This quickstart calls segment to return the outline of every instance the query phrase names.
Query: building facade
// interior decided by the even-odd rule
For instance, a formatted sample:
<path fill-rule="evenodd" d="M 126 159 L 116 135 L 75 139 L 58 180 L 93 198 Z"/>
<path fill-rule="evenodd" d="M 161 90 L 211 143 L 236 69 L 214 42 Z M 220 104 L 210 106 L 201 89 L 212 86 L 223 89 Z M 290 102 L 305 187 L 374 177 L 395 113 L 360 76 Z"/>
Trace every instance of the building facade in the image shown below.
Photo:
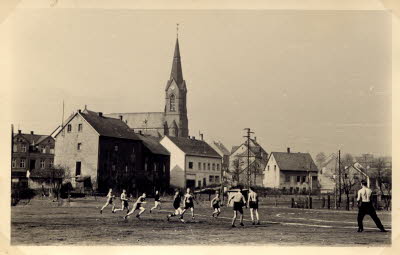
<path fill-rule="evenodd" d="M 183 77 L 180 52 L 178 39 L 176 39 L 175 49 L 170 77 L 165 88 L 165 104 L 163 112 L 126 113 L 110 113 L 105 116 L 116 118 L 122 117 L 128 126 L 137 132 L 139 131 L 147 135 L 158 137 L 162 137 L 166 135 L 177 137 L 188 137 L 189 133 L 187 111 L 187 91 L 186 82 Z"/>
<path fill-rule="evenodd" d="M 12 163 L 11 176 L 13 185 L 20 185 L 24 187 L 28 187 L 28 180 L 27 176 L 31 175 L 35 176 L 37 171 L 52 169 L 54 162 L 55 142 L 54 138 L 48 135 L 37 135 L 32 131 L 27 134 L 18 130 L 18 133 L 13 134 L 12 157 Z M 31 187 L 36 183 L 32 183 Z"/>
<path fill-rule="evenodd" d="M 170 164 L 170 184 L 179 188 L 184 188 L 188 187 L 195 188 L 200 188 L 215 185 L 221 185 L 222 158 L 215 150 L 204 141 L 193 138 L 173 137 L 166 136 L 161 140 L 161 144 L 169 151 L 171 157 Z"/>
<path fill-rule="evenodd" d="M 280 189 L 285 192 L 292 193 L 296 193 L 305 192 L 310 190 L 317 190 L 319 186 L 318 183 L 318 169 L 309 153 L 291 153 L 289 147 L 287 152 L 271 152 L 265 170 L 264 186 L 266 187 Z"/>
<path fill-rule="evenodd" d="M 155 149 L 146 147 L 144 136 L 135 133 L 120 119 L 106 117 L 100 112 L 94 112 L 86 109 L 83 111 L 79 111 L 69 118 L 69 120 L 55 136 L 56 140 L 55 145 L 55 164 L 68 170 L 71 176 L 71 183 L 75 189 L 82 191 L 93 190 L 101 192 L 105 192 L 110 188 L 120 191 L 125 188 L 129 193 L 141 191 L 152 192 L 157 183 L 163 183 L 163 187 L 156 187 L 159 189 L 164 189 L 168 188 L 169 184 L 167 168 L 169 170 L 169 156 L 167 151 L 160 149 L 154 153 Z M 147 144 L 151 143 L 146 138 Z M 162 146 L 158 142 L 158 148 Z"/>

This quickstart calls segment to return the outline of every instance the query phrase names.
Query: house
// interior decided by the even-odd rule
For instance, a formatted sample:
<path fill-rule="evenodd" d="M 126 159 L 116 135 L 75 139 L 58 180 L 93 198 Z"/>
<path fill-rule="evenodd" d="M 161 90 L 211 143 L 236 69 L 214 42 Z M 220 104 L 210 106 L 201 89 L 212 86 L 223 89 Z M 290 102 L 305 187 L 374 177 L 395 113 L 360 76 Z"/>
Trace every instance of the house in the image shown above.
<path fill-rule="evenodd" d="M 264 186 L 272 188 L 280 189 L 287 192 L 292 193 L 307 192 L 309 189 L 314 190 L 318 189 L 318 181 L 317 177 L 318 173 L 318 169 L 309 153 L 291 153 L 289 147 L 286 152 L 271 152 L 265 170 Z"/>
<path fill-rule="evenodd" d="M 79 110 L 71 116 L 55 136 L 55 164 L 69 170 L 71 177 L 71 183 L 73 187 L 82 191 L 89 190 L 95 190 L 101 192 L 105 192 L 110 188 L 117 190 L 125 189 L 129 192 L 152 192 L 157 184 L 164 184 L 158 189 L 166 189 L 169 184 L 169 158 L 168 153 L 157 140 L 153 140 L 142 135 L 134 133 L 122 119 L 105 117 L 101 112 L 88 111 L 85 107 L 84 111 Z"/>
<path fill-rule="evenodd" d="M 229 172 L 228 179 L 230 179 L 233 185 L 247 184 L 248 174 L 248 169 L 250 169 L 250 185 L 263 186 L 263 182 L 264 176 L 263 170 L 267 164 L 268 154 L 257 141 L 256 137 L 253 139 L 249 139 L 250 146 L 248 146 L 248 142 L 247 140 L 239 146 L 233 146 L 232 149 L 231 154 L 229 157 Z"/>
<path fill-rule="evenodd" d="M 223 178 L 224 180 L 227 176 L 226 177 L 228 168 L 229 170 L 229 165 L 230 151 L 226 148 L 222 142 L 218 141 L 211 141 L 207 143 L 222 157 L 222 162 Z"/>
<path fill-rule="evenodd" d="M 165 136 L 160 143 L 170 152 L 170 181 L 171 185 L 181 188 L 191 187 L 192 188 L 199 188 L 214 185 L 218 185 L 221 183 L 222 157 L 208 144 L 202 140 L 197 140 L 193 137 L 191 138 L 175 137 Z"/>
<path fill-rule="evenodd" d="M 36 174 L 38 171 L 52 169 L 54 162 L 55 140 L 49 135 L 40 135 L 36 134 L 32 131 L 29 133 L 23 133 L 19 129 L 17 134 L 13 134 L 12 147 L 12 161 L 11 178 L 13 186 L 18 185 L 21 187 L 28 187 L 35 188 L 35 181 L 29 185 L 27 176 L 30 173 Z"/>
<path fill-rule="evenodd" d="M 338 172 L 338 156 L 334 153 L 327 157 L 327 158 L 323 164 L 322 162 L 321 168 L 318 173 L 318 180 L 320 187 L 320 192 L 323 194 L 333 194 L 335 189 L 336 182 L 335 181 L 335 177 L 337 176 Z"/>

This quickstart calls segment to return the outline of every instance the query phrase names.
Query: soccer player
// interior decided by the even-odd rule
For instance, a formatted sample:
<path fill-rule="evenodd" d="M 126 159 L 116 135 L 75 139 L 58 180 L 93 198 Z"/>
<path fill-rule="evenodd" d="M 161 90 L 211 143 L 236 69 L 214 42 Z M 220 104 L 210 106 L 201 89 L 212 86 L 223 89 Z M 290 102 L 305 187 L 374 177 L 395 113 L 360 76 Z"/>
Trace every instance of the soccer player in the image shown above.
<path fill-rule="evenodd" d="M 218 217 L 221 212 L 220 208 L 220 204 L 221 200 L 219 197 L 219 193 L 217 192 L 215 197 L 211 200 L 211 207 L 214 208 L 214 212 L 212 213 L 212 217 Z"/>
<path fill-rule="evenodd" d="M 367 182 L 363 180 L 361 182 L 361 187 L 362 187 L 358 192 L 357 201 L 362 203 L 359 206 L 359 210 L 357 219 L 358 223 L 358 231 L 356 232 L 363 232 L 363 219 L 366 214 L 369 214 L 381 232 L 387 232 L 384 228 L 379 218 L 378 217 L 370 199 L 372 192 L 367 186 Z"/>
<path fill-rule="evenodd" d="M 175 212 L 170 214 L 171 215 L 167 215 L 167 221 L 169 221 L 171 217 L 177 216 L 182 214 L 182 209 L 180 208 L 181 200 L 181 195 L 179 191 L 176 191 L 173 202 L 173 206 L 175 210 Z M 182 217 L 181 216 L 180 221 L 184 223 L 184 221 Z"/>
<path fill-rule="evenodd" d="M 112 212 L 114 211 L 115 207 L 113 199 L 116 197 L 112 194 L 112 189 L 110 188 L 108 193 L 107 196 L 107 201 L 101 209 L 100 212 L 101 215 L 102 213 L 102 212 L 108 205 L 112 205 Z"/>
<path fill-rule="evenodd" d="M 257 225 L 260 225 L 258 210 L 258 196 L 256 192 L 251 188 L 249 190 L 248 203 L 249 203 L 248 205 L 250 209 L 251 218 L 253 226 L 254 224 L 255 226 L 255 222 L 253 213 L 255 214 L 257 221 Z"/>
<path fill-rule="evenodd" d="M 140 218 L 140 216 L 146 209 L 141 205 L 146 203 L 145 201 L 146 197 L 146 193 L 143 193 L 142 196 L 139 197 L 133 206 L 132 210 L 125 215 L 124 218 L 125 219 L 127 219 L 128 216 L 132 214 L 137 210 L 139 210 L 139 213 L 135 216 L 138 218 Z"/>
<path fill-rule="evenodd" d="M 244 226 L 243 221 L 243 208 L 242 208 L 246 203 L 246 201 L 242 193 L 242 191 L 241 189 L 229 199 L 228 203 L 229 205 L 232 200 L 234 202 L 233 206 L 234 214 L 232 221 L 232 227 L 236 227 L 235 224 L 235 223 L 237 216 L 237 212 L 241 213 L 240 218 L 240 225 L 243 226 Z"/>
<path fill-rule="evenodd" d="M 121 207 L 122 208 L 113 210 L 113 214 L 114 213 L 118 211 L 124 211 L 122 210 L 126 209 L 128 213 L 129 211 L 129 207 L 128 200 L 127 196 L 126 191 L 124 188 L 123 191 L 120 197 L 121 201 Z"/>
<path fill-rule="evenodd" d="M 184 209 L 181 214 L 181 219 L 183 219 L 184 214 L 189 208 L 191 209 L 192 219 L 193 220 L 195 220 L 194 213 L 194 201 L 195 199 L 193 195 L 191 194 L 190 189 L 191 188 L 187 188 L 187 192 L 184 197 L 184 205 L 185 205 Z M 197 204 L 199 203 L 196 200 Z"/>
<path fill-rule="evenodd" d="M 157 208 L 161 210 L 161 204 L 159 192 L 160 191 L 156 190 L 155 197 L 155 203 L 154 207 L 151 208 L 149 212 L 152 213 L 152 209 L 153 210 Z"/>

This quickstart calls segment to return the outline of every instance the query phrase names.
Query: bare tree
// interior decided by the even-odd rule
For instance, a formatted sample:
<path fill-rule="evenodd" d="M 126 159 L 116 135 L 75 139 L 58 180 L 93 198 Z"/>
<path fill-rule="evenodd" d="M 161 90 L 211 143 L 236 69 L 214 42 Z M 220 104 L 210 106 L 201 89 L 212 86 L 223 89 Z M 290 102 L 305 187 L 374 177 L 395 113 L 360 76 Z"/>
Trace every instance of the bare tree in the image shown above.
<path fill-rule="evenodd" d="M 246 169 L 242 169 L 241 166 L 241 162 L 239 157 L 236 157 L 232 162 L 231 166 L 229 167 L 228 172 L 232 177 L 232 183 L 230 184 L 236 183 L 236 185 L 239 184 L 240 180 L 240 176 L 244 171 Z"/>
<path fill-rule="evenodd" d="M 392 171 L 391 167 L 386 169 L 384 160 L 380 158 L 375 163 L 376 172 L 375 175 L 377 183 L 376 183 L 380 193 L 385 203 L 385 210 L 389 210 L 391 202 L 392 182 Z"/>
<path fill-rule="evenodd" d="M 343 160 L 341 166 L 345 167 L 341 167 L 341 175 L 338 177 L 341 178 L 341 185 L 340 189 L 345 193 L 346 197 L 346 210 L 350 210 L 350 194 L 352 191 L 354 186 L 355 186 L 357 178 L 357 174 L 355 173 L 353 168 L 352 166 L 354 162 L 353 158 L 351 154 L 345 154 L 343 158 Z"/>
<path fill-rule="evenodd" d="M 318 168 L 320 169 L 322 168 L 322 164 L 326 161 L 326 154 L 325 156 L 324 152 L 321 152 L 316 155 L 316 160 Z"/>

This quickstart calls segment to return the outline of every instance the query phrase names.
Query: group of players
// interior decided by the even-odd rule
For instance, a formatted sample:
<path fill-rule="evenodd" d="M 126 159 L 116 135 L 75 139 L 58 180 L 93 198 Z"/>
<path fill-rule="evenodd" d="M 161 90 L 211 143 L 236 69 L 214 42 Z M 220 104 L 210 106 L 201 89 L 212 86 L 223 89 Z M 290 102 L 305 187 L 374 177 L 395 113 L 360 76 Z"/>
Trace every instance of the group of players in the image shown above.
<path fill-rule="evenodd" d="M 232 227 L 235 227 L 235 223 L 239 212 L 240 215 L 240 225 L 244 227 L 243 220 L 243 207 L 245 206 L 250 208 L 250 212 L 253 226 L 254 224 L 260 225 L 258 210 L 258 196 L 251 187 L 249 190 L 248 200 L 247 202 L 240 188 L 237 192 L 229 198 L 228 203 L 229 204 L 233 203 L 233 211 L 234 213 L 232 221 Z M 146 193 L 143 193 L 135 202 L 131 210 L 130 210 L 128 201 L 129 201 L 125 188 L 120 196 L 121 202 L 121 208 L 116 209 L 114 201 L 115 197 L 110 189 L 107 195 L 107 201 L 100 210 L 100 214 L 107 206 L 112 205 L 112 213 L 126 210 L 127 214 L 123 217 L 126 219 L 136 211 L 139 210 L 135 217 L 139 218 L 146 210 L 143 206 L 146 202 Z M 192 219 L 195 220 L 194 209 L 194 201 L 198 204 L 189 187 L 186 193 L 183 197 L 183 203 L 185 207 L 181 208 L 182 196 L 180 192 L 176 191 L 173 201 L 173 208 L 176 210 L 172 213 L 167 215 L 167 221 L 169 221 L 171 217 L 178 216 L 181 222 L 185 222 L 183 218 L 186 211 L 190 209 L 191 211 Z M 210 205 L 214 210 L 212 214 L 212 218 L 217 218 L 221 212 L 221 201 L 219 193 L 217 192 L 214 198 L 211 200 Z M 155 197 L 155 205 L 150 209 L 150 213 L 156 209 L 161 209 L 161 202 L 159 192 L 156 190 Z M 254 220 L 254 215 L 257 221 Z"/>

